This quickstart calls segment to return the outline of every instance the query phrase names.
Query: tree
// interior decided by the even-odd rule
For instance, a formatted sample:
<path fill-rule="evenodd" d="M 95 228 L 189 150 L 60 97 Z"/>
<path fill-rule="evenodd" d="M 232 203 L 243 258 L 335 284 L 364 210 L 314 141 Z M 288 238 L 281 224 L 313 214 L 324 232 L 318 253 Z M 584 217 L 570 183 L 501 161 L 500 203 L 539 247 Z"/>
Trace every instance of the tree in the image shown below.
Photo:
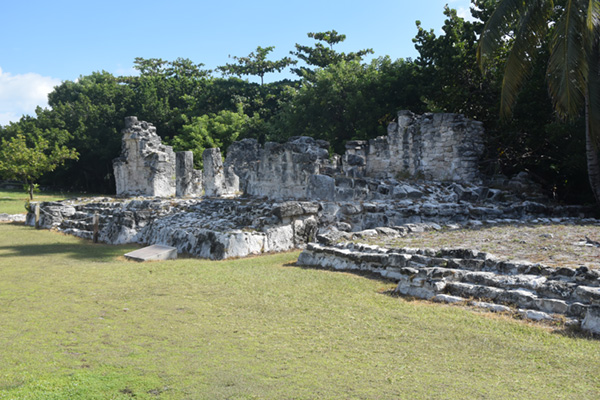
<path fill-rule="evenodd" d="M 289 57 L 285 57 L 279 60 L 273 61 L 267 59 L 268 54 L 274 50 L 275 46 L 270 46 L 265 48 L 258 46 L 255 52 L 251 52 L 247 57 L 241 57 L 233 56 L 233 59 L 238 62 L 235 64 L 228 64 L 217 68 L 223 72 L 223 73 L 232 75 L 241 76 L 250 75 L 259 76 L 261 80 L 261 86 L 264 82 L 263 78 L 266 73 L 280 72 L 287 67 L 297 63 Z"/>
<path fill-rule="evenodd" d="M 421 21 L 416 21 L 417 29 L 417 36 L 412 40 L 419 55 L 415 62 L 417 66 L 423 99 L 428 104 L 430 111 L 459 113 L 485 123 L 489 129 L 489 123 L 497 119 L 497 95 L 499 91 L 496 77 L 491 73 L 483 74 L 478 67 L 476 57 L 477 39 L 484 25 L 477 21 L 466 21 L 458 15 L 456 10 L 452 9 L 446 5 L 443 12 L 446 18 L 442 27 L 443 35 L 436 35 L 433 29 L 426 30 L 421 25 Z M 490 5 L 494 0 L 478 1 L 481 13 L 490 9 Z M 499 63 L 500 57 L 489 61 Z"/>
<path fill-rule="evenodd" d="M 308 65 L 320 68 L 324 68 L 330 65 L 338 63 L 341 61 L 361 61 L 364 56 L 368 54 L 373 54 L 373 49 L 364 49 L 357 52 L 343 53 L 339 53 L 333 49 L 333 45 L 343 42 L 347 35 L 341 34 L 334 30 L 314 33 L 311 32 L 306 35 L 310 38 L 314 38 L 317 42 L 313 47 L 297 44 L 295 45 L 296 51 L 291 51 L 290 54 L 294 55 Z M 298 68 L 292 68 L 291 71 L 302 78 L 310 80 L 314 77 L 314 70 L 307 67 L 302 66 Z M 326 42 L 327 46 L 320 42 Z"/>
<path fill-rule="evenodd" d="M 139 115 L 134 103 L 139 100 L 130 86 L 123 83 L 111 74 L 103 71 L 80 77 L 77 82 L 67 81 L 58 86 L 48 96 L 50 109 L 46 114 L 47 123 L 65 130 L 71 135 L 71 139 L 64 144 L 70 148 L 76 148 L 79 154 L 79 159 L 68 172 L 66 176 L 61 177 L 63 184 L 95 192 L 109 192 L 114 190 L 112 160 L 120 154 L 122 136 L 120 132 L 123 127 L 124 116 Z M 62 172 L 57 170 L 53 175 Z"/>
<path fill-rule="evenodd" d="M 35 183 L 44 173 L 52 171 L 58 166 L 63 164 L 66 160 L 78 158 L 78 154 L 74 149 L 70 149 L 65 146 L 57 146 L 50 148 L 47 140 L 43 138 L 39 138 L 32 147 L 28 147 L 25 135 L 19 134 L 9 140 L 2 139 L 2 147 L 0 150 L 0 175 L 5 179 L 17 179 L 23 182 L 27 186 L 30 199 L 32 201 Z"/>
<path fill-rule="evenodd" d="M 566 0 L 556 6 L 552 0 L 501 0 L 487 22 L 480 39 L 477 55 L 482 69 L 486 66 L 490 57 L 498 47 L 504 45 L 507 37 L 514 38 L 505 64 L 501 98 L 501 115 L 506 118 L 510 116 L 521 89 L 531 75 L 535 59 L 545 41 L 549 42 L 549 58 L 546 71 L 548 88 L 556 113 L 563 118 L 575 118 L 585 114 L 586 157 L 587 161 L 589 182 L 597 202 L 600 204 L 600 72 L 600 0 Z M 557 17 L 556 23 L 550 23 L 553 16 Z"/>
<path fill-rule="evenodd" d="M 208 114 L 193 118 L 190 124 L 184 125 L 180 134 L 174 137 L 171 143 L 176 151 L 184 151 L 191 150 L 194 155 L 194 163 L 196 167 L 202 167 L 202 153 L 207 148 L 219 147 L 224 153 L 227 147 L 255 125 L 261 123 L 257 113 L 252 117 L 245 115 L 241 104 L 239 104 L 236 113 L 228 110 L 223 110 L 216 114 Z"/>
<path fill-rule="evenodd" d="M 335 152 L 344 152 L 345 141 L 358 139 L 363 140 L 386 134 L 386 126 L 394 117 L 396 111 L 407 108 L 420 111 L 420 102 L 414 82 L 414 65 L 401 59 L 393 62 L 387 56 L 373 60 L 368 64 L 363 64 L 356 60 L 340 62 L 315 71 L 314 79 L 301 87 L 288 104 L 284 106 L 274 123 L 281 136 L 305 135 L 329 141 Z"/>

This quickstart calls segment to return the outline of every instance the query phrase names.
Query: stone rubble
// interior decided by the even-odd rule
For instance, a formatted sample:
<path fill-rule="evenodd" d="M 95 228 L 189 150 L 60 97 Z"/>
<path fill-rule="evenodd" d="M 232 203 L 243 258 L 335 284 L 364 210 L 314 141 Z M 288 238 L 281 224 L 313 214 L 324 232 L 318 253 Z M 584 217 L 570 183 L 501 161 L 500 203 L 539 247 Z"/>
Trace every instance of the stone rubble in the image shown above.
<path fill-rule="evenodd" d="M 0 222 L 25 222 L 26 218 L 26 214 L 12 214 L 0 213 Z"/>

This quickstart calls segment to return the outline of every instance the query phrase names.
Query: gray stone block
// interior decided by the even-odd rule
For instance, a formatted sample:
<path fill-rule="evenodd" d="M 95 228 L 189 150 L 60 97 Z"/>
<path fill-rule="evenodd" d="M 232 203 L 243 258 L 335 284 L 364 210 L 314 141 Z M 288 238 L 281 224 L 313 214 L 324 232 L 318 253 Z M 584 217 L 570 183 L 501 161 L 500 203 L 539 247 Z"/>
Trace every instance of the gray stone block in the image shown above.
<path fill-rule="evenodd" d="M 160 245 L 151 245 L 125 254 L 124 256 L 128 259 L 136 261 L 147 261 L 168 260 L 177 258 L 177 250 L 175 247 Z"/>
<path fill-rule="evenodd" d="M 308 180 L 307 197 L 311 199 L 319 200 L 324 201 L 333 201 L 335 197 L 335 180 L 331 177 L 323 175 L 311 175 Z"/>

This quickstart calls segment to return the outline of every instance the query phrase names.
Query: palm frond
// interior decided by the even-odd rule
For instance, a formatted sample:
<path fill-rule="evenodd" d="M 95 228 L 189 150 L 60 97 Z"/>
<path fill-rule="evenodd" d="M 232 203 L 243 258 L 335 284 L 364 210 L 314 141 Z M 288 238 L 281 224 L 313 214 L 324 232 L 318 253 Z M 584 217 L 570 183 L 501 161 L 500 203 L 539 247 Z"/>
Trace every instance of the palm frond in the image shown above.
<path fill-rule="evenodd" d="M 597 30 L 600 25 L 600 1 L 596 0 L 588 0 L 587 13 L 586 23 L 588 31 L 592 31 Z"/>
<path fill-rule="evenodd" d="M 585 93 L 588 81 L 589 73 L 588 58 L 590 46 L 590 34 L 587 29 L 588 15 L 587 9 L 589 0 L 567 0 L 563 13 L 557 23 L 552 37 L 550 57 L 547 70 L 549 91 L 557 112 L 562 117 L 573 117 L 581 114 L 585 103 Z"/>
<path fill-rule="evenodd" d="M 510 31 L 512 23 L 526 6 L 526 1 L 522 0 L 501 0 L 492 14 L 486 23 L 480 38 L 479 44 L 477 50 L 477 60 L 482 70 L 483 70 L 488 57 L 492 55 L 504 42 L 504 38 Z"/>
<path fill-rule="evenodd" d="M 501 100 L 501 117 L 509 117 L 516 102 L 519 93 L 525 81 L 530 75 L 534 61 L 540 46 L 546 35 L 548 28 L 548 18 L 550 11 L 548 7 L 549 3 L 542 0 L 536 1 L 529 1 L 526 8 L 522 10 L 516 27 L 515 38 L 510 52 L 506 61 L 504 74 L 503 78 Z"/>

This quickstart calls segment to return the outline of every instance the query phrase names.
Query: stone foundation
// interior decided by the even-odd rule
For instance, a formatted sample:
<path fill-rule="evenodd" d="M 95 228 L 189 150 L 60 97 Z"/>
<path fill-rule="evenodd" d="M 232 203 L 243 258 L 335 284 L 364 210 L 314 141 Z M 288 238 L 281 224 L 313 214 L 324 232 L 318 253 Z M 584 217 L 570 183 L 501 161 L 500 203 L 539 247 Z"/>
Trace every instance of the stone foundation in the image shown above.
<path fill-rule="evenodd" d="M 99 214 L 99 241 L 112 244 L 138 243 L 148 245 L 157 244 L 175 247 L 179 253 L 185 253 L 204 258 L 221 259 L 284 251 L 302 247 L 315 238 L 318 227 L 318 204 L 307 202 L 286 202 L 273 204 L 255 200 L 215 199 L 205 201 L 190 199 L 137 199 L 121 201 L 108 198 L 66 200 L 62 202 L 41 202 L 40 227 L 59 231 L 88 239 L 93 236 L 93 215 Z M 34 216 L 31 212 L 26 223 L 31 226 L 35 225 Z"/>
<path fill-rule="evenodd" d="M 557 268 L 526 262 L 500 260 L 489 254 L 467 249 L 429 249 L 385 248 L 361 244 L 350 243 L 335 245 L 326 245 L 310 243 L 297 260 L 299 265 L 344 270 L 367 271 L 399 283 L 395 291 L 399 294 L 436 301 L 469 303 L 495 311 L 515 312 L 524 318 L 539 320 L 555 320 L 559 314 L 576 323 L 581 323 L 582 328 L 593 333 L 600 334 L 600 271 L 582 267 L 575 269 L 562 267 Z"/>

